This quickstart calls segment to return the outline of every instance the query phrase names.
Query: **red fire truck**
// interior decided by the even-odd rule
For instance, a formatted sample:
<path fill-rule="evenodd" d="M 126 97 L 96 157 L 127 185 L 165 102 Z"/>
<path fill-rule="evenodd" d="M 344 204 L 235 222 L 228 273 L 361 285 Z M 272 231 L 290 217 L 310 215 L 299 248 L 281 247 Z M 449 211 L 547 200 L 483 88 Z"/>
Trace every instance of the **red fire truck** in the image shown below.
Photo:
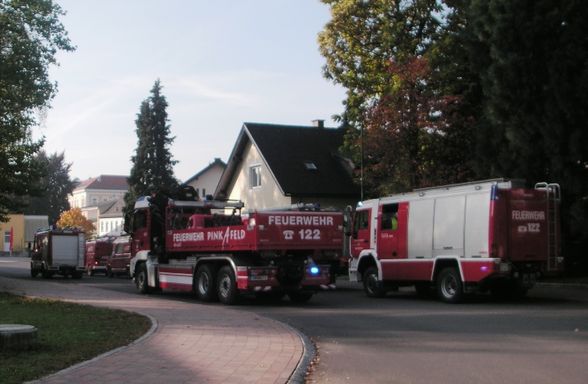
<path fill-rule="evenodd" d="M 185 192 L 181 198 L 172 199 L 159 197 L 143 198 L 136 201 L 132 224 L 127 230 L 131 235 L 131 254 L 130 272 L 139 291 L 145 293 L 154 289 L 192 291 L 203 301 L 219 300 L 225 304 L 234 304 L 241 293 L 254 293 L 263 297 L 282 298 L 286 293 L 293 302 L 306 302 L 316 291 L 336 288 L 331 282 L 329 269 L 330 264 L 340 259 L 343 240 L 342 229 L 344 216 L 339 212 L 328 212 L 316 210 L 289 210 L 254 212 L 241 215 L 242 203 L 235 201 L 196 200 L 191 192 Z"/>
<path fill-rule="evenodd" d="M 31 254 L 30 270 L 32 277 L 36 277 L 40 273 L 45 278 L 49 278 L 55 274 L 60 274 L 64 276 L 70 276 L 77 279 L 81 278 L 85 269 L 84 260 L 85 238 L 84 233 L 77 229 L 51 229 L 41 230 L 35 233 L 33 248 Z"/>
<path fill-rule="evenodd" d="M 560 189 L 557 184 L 539 183 L 532 189 L 525 189 L 520 181 L 492 180 L 418 190 L 413 192 L 360 202 L 354 214 L 353 229 L 350 240 L 351 257 L 349 267 L 350 281 L 362 281 L 368 297 L 384 296 L 388 290 L 404 286 L 414 285 L 420 294 L 427 294 L 435 290 L 440 299 L 447 302 L 459 302 L 468 291 L 476 290 L 489 291 L 500 296 L 523 295 L 541 274 L 560 271 L 563 266 L 559 241 L 559 211 Z"/>
<path fill-rule="evenodd" d="M 108 258 L 112 252 L 114 237 L 102 237 L 94 240 L 87 241 L 85 249 L 85 259 L 86 271 L 89 276 L 93 276 L 96 272 L 107 274 L 107 264 Z"/>

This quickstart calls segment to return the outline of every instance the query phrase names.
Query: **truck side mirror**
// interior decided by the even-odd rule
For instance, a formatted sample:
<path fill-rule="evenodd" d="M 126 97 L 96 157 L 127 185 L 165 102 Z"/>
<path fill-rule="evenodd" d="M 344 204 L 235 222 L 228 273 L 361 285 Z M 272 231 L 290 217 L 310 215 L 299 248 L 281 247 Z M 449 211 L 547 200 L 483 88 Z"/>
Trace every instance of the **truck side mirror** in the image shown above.
<path fill-rule="evenodd" d="M 126 214 L 124 218 L 123 230 L 127 233 L 132 235 L 131 229 L 133 228 L 132 223 L 132 215 L 130 214 Z"/>

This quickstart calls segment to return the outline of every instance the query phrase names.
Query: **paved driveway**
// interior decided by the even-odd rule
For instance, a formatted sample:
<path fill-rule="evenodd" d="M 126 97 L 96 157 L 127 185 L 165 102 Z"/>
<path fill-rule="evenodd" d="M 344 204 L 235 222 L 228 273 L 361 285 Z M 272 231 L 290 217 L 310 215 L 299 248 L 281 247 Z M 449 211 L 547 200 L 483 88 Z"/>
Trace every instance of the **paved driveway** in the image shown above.
<path fill-rule="evenodd" d="M 192 301 L 171 300 L 155 296 L 144 296 L 74 283 L 70 280 L 17 278 L 29 265 L 21 259 L 0 258 L 0 268 L 7 272 L 0 275 L 15 277 L 0 277 L 0 290 L 27 295 L 52 298 L 99 306 L 129 310 L 148 315 L 157 322 L 152 334 L 131 346 L 41 380 L 44 383 L 158 383 L 287 383 L 305 352 L 299 334 L 287 326 L 256 314 L 232 309 L 218 305 L 208 305 Z"/>

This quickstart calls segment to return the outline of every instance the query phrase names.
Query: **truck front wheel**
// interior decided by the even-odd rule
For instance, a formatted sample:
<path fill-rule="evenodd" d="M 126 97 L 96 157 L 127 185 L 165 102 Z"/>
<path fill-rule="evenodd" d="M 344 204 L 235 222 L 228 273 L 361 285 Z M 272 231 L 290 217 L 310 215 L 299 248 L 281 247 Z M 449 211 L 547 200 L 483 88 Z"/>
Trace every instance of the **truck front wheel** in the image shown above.
<path fill-rule="evenodd" d="M 238 292 L 235 275 L 231 267 L 229 266 L 223 266 L 219 271 L 217 278 L 217 292 L 219 300 L 224 304 L 228 305 L 232 305 L 236 303 L 238 299 Z"/>
<path fill-rule="evenodd" d="M 39 271 L 38 269 L 34 267 L 32 263 L 31 264 L 31 277 L 35 278 L 38 275 Z"/>
<path fill-rule="evenodd" d="M 362 277 L 364 289 L 368 297 L 378 297 L 380 298 L 385 296 L 386 292 L 378 278 L 378 272 L 377 267 L 374 266 L 367 268 Z"/>
<path fill-rule="evenodd" d="M 43 278 L 47 279 L 52 277 L 53 273 L 47 269 L 45 265 L 43 264 L 41 267 L 41 273 Z"/>
<path fill-rule="evenodd" d="M 135 283 L 138 290 L 141 294 L 146 294 L 150 292 L 150 288 L 148 284 L 148 278 L 147 269 L 145 264 L 146 263 L 142 262 L 137 265 L 137 269 L 135 275 Z"/>
<path fill-rule="evenodd" d="M 445 302 L 450 303 L 456 303 L 462 300 L 463 296 L 463 284 L 459 273 L 457 269 L 453 267 L 442 269 L 439 275 L 437 281 L 437 292 L 440 299 Z"/>
<path fill-rule="evenodd" d="M 194 288 L 197 296 L 200 300 L 208 302 L 217 301 L 218 299 L 215 283 L 215 278 L 214 271 L 211 265 L 201 265 L 197 270 L 194 283 Z"/>

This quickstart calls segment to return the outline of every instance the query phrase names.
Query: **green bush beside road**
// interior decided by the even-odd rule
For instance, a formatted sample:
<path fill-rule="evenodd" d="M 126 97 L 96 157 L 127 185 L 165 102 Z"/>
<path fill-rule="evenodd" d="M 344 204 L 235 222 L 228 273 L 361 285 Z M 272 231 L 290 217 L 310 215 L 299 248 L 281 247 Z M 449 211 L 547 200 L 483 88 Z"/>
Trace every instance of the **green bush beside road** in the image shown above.
<path fill-rule="evenodd" d="M 121 346 L 127 345 L 147 332 L 151 325 L 149 319 L 140 315 L 123 311 L 107 309 L 43 299 L 33 299 L 0 292 L 0 324 L 26 324 L 35 326 L 38 330 L 37 343 L 29 349 L 0 351 L 0 383 L 20 383 L 42 377 Z"/>

